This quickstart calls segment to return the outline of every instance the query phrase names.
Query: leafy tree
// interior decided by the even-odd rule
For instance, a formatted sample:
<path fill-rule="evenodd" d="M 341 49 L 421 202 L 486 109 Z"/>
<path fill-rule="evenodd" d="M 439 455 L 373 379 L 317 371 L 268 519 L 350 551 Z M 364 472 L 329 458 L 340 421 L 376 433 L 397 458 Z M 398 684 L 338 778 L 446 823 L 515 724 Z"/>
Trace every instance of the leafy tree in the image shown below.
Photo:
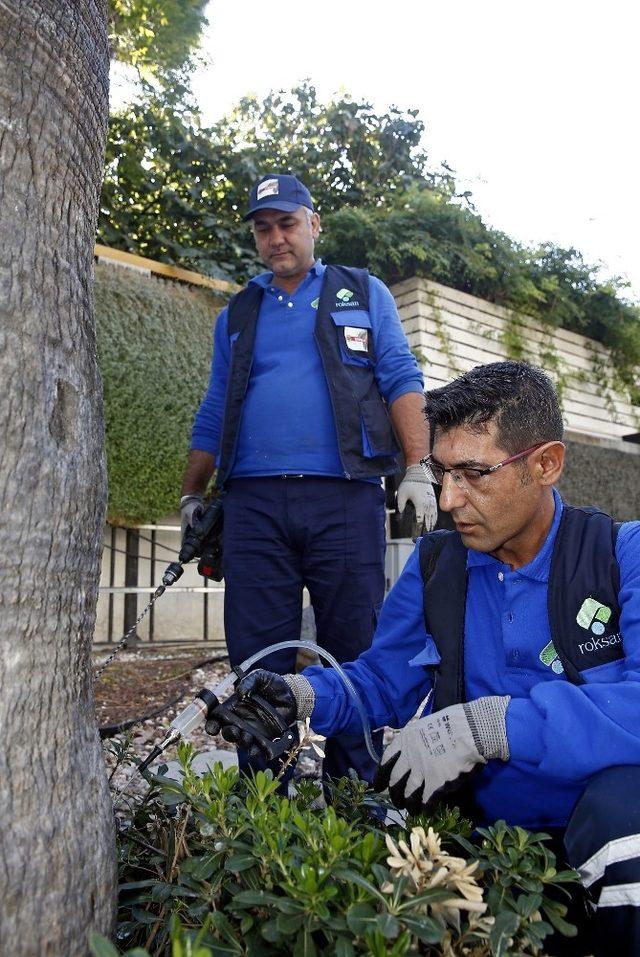
<path fill-rule="evenodd" d="M 111 118 L 99 228 L 99 241 L 164 261 L 178 262 L 214 276 L 243 279 L 258 265 L 250 231 L 240 220 L 250 187 L 260 173 L 270 169 L 288 169 L 304 177 L 320 210 L 334 210 L 346 203 L 388 205 L 397 191 L 416 179 L 424 182 L 426 158 L 418 145 L 424 128 L 414 113 L 393 109 L 379 117 L 367 103 L 358 103 L 345 96 L 328 105 L 319 104 L 314 87 L 305 82 L 288 96 L 272 93 L 263 104 L 255 98 L 244 98 L 233 113 L 210 129 L 203 129 L 197 110 L 183 103 L 173 91 L 149 95 L 143 102 L 130 105 Z"/>
<path fill-rule="evenodd" d="M 209 0 L 109 0 L 109 31 L 113 54 L 116 58 L 137 68 L 142 76 L 148 78 L 165 77 L 173 71 L 182 69 L 190 59 L 201 38 L 202 31 L 207 23 L 204 11 Z"/>
<path fill-rule="evenodd" d="M 262 101 L 253 96 L 243 98 L 232 112 L 215 126 L 212 132 L 222 156 L 242 154 L 241 179 L 236 184 L 235 198 L 242 208 L 246 202 L 246 191 L 257 175 L 270 169 L 292 171 L 303 177 L 320 212 L 338 209 L 345 205 L 357 207 L 363 205 L 387 208 L 393 204 L 395 194 L 412 183 L 433 180 L 427 171 L 427 155 L 420 145 L 424 127 L 415 110 L 404 111 L 392 106 L 386 113 L 377 114 L 369 103 L 355 101 L 346 94 L 326 104 L 319 102 L 315 88 L 307 81 L 289 92 L 272 92 Z"/>
<path fill-rule="evenodd" d="M 240 215 L 229 204 L 227 176 L 220 168 L 210 133 L 201 128 L 198 116 L 189 111 L 173 92 L 148 97 L 141 103 L 132 104 L 111 117 L 98 234 L 98 242 L 165 262 L 177 262 L 212 276 L 227 278 L 237 270 L 250 271 L 255 264 L 255 254 L 249 242 L 248 229 L 244 237 L 239 226 Z"/>
<path fill-rule="evenodd" d="M 319 250 L 326 260 L 367 267 L 388 282 L 421 275 L 600 340 L 613 350 L 617 368 L 625 384 L 635 391 L 635 370 L 640 361 L 640 325 L 638 308 L 624 299 L 624 285 L 618 281 L 600 282 L 597 269 L 585 263 L 577 251 L 545 244 L 538 248 L 523 247 L 499 231 L 486 226 L 471 204 L 469 194 L 459 194 L 450 169 L 431 170 L 422 143 L 424 128 L 415 111 L 392 108 L 380 115 L 368 104 L 343 95 L 326 104 L 319 101 L 314 87 L 307 81 L 289 92 L 271 92 L 263 102 L 254 97 L 244 97 L 230 115 L 208 130 L 202 127 L 197 109 L 180 102 L 175 92 L 156 94 L 112 117 L 99 234 L 105 244 L 138 252 L 163 261 L 177 262 L 213 276 L 242 281 L 259 267 L 248 227 L 240 221 L 250 186 L 260 174 L 270 170 L 290 171 L 304 178 L 324 219 L 324 231 Z"/>

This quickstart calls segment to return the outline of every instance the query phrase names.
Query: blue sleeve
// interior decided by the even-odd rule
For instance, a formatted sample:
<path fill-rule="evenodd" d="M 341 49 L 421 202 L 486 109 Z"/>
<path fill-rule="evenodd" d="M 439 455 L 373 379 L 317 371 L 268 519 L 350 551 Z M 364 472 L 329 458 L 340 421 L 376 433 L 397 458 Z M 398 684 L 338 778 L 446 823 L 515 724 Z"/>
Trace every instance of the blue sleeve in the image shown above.
<path fill-rule="evenodd" d="M 640 764 L 640 604 L 640 521 L 621 525 L 617 541 L 616 554 L 620 569 L 620 627 L 623 638 L 624 658 L 583 672 L 586 683 L 578 686 L 564 681 L 541 682 L 532 689 L 529 698 L 513 698 L 507 709 L 507 731 L 511 755 L 515 759 L 535 765 L 547 775 L 575 782 L 584 780 L 603 768 L 619 764 Z"/>
<path fill-rule="evenodd" d="M 415 713 L 431 687 L 431 667 L 440 661 L 433 640 L 425 631 L 422 601 L 422 584 L 417 546 L 384 603 L 371 647 L 354 661 L 343 666 L 360 695 L 373 729 L 384 726 L 403 727 Z M 362 727 L 357 709 L 337 672 L 330 668 L 313 666 L 303 670 L 313 687 L 316 697 L 311 723 L 315 731 L 327 736 L 339 733 L 358 733 Z M 416 656 L 421 660 L 409 664 Z"/>
<path fill-rule="evenodd" d="M 209 385 L 195 417 L 191 440 L 191 449 L 209 452 L 217 457 L 219 452 L 224 407 L 230 357 L 230 351 L 227 321 L 228 313 L 226 307 L 219 315 L 215 324 L 213 340 L 213 352 Z"/>
<path fill-rule="evenodd" d="M 398 313 L 394 299 L 387 287 L 376 277 L 371 276 L 369 280 L 369 305 L 376 362 L 374 373 L 380 393 L 390 406 L 401 395 L 410 392 L 422 393 L 424 389 L 424 380 L 416 359 L 410 350 Z"/>

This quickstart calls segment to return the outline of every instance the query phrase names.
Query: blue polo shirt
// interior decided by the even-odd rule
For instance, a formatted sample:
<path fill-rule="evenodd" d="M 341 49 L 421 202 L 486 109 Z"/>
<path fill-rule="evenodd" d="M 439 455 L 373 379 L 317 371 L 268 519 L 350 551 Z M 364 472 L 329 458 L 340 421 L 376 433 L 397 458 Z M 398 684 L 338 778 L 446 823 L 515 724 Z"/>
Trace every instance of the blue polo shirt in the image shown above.
<path fill-rule="evenodd" d="M 468 583 L 465 627 L 465 679 L 468 700 L 488 695 L 511 695 L 506 717 L 510 756 L 508 763 L 492 760 L 474 776 L 474 792 L 488 822 L 502 817 L 510 823 L 534 827 L 563 827 L 587 779 L 598 770 L 617 764 L 640 764 L 640 522 L 623 523 L 617 539 L 616 555 L 620 568 L 620 621 L 625 658 L 584 671 L 585 685 L 572 685 L 563 675 L 559 661 L 547 653 L 551 638 L 547 607 L 547 589 L 552 553 L 562 510 L 562 500 L 556 491 L 554 520 L 542 548 L 529 564 L 515 571 L 489 555 L 469 550 L 467 559 Z M 402 727 L 420 710 L 432 684 L 432 670 L 440 660 L 433 638 L 426 632 L 423 611 L 423 586 L 417 546 L 384 606 L 371 648 L 345 668 L 364 700 L 373 727 Z M 354 733 L 360 726 L 358 715 L 338 676 L 329 669 L 310 668 L 305 671 L 317 694 L 311 725 L 321 734 Z"/>
<path fill-rule="evenodd" d="M 288 293 L 274 284 L 272 272 L 263 274 L 250 281 L 264 290 L 257 326 L 251 375 L 243 405 L 232 477 L 267 476 L 292 472 L 312 475 L 343 476 L 331 400 L 314 334 L 314 330 L 325 265 L 318 260 L 293 294 Z M 423 377 L 409 349 L 391 293 L 379 279 L 369 277 L 369 308 L 376 361 L 374 373 L 380 393 L 389 405 L 404 393 L 423 391 Z M 219 316 L 215 326 L 213 362 L 209 387 L 195 418 L 191 447 L 218 455 L 232 344 L 229 340 L 226 308 Z"/>

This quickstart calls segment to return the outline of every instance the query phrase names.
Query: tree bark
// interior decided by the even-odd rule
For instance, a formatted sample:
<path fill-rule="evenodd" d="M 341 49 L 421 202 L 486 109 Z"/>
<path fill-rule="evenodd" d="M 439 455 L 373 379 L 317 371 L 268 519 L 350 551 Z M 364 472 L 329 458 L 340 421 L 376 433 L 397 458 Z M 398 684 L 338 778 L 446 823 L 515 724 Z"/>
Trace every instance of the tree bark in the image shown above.
<path fill-rule="evenodd" d="M 90 657 L 106 491 L 101 382 L 97 366 L 92 301 L 93 248 L 108 110 L 108 53 L 105 0 L 0 0 L 0 545 L 0 809 L 0 950 L 13 955 L 67 957 L 86 954 L 91 930 L 109 933 L 113 925 L 116 869 L 113 818 L 94 715 Z"/>

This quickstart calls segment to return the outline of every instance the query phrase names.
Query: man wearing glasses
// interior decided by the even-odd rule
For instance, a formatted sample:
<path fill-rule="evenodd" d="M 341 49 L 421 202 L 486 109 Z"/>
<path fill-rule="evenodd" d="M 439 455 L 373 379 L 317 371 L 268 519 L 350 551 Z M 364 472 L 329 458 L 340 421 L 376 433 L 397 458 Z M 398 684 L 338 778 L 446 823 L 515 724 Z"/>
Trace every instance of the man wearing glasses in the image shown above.
<path fill-rule="evenodd" d="M 600 511 L 566 506 L 554 486 L 562 474 L 565 453 L 562 417 L 553 385 L 542 371 L 518 361 L 479 366 L 446 386 L 426 393 L 433 449 L 422 464 L 430 480 L 441 485 L 440 507 L 451 515 L 456 531 L 431 532 L 420 541 L 384 605 L 372 647 L 345 668 L 365 704 L 372 726 L 402 728 L 383 753 L 378 779 L 397 805 L 415 811 L 436 797 L 461 787 L 476 802 L 475 822 L 503 819 L 533 829 L 550 830 L 562 838 L 569 862 L 577 868 L 595 909 L 599 954 L 638 955 L 640 946 L 640 522 L 618 525 Z M 282 708 L 288 719 L 310 717 L 313 729 L 321 734 L 352 733 L 361 726 L 356 708 L 335 671 L 314 667 L 292 677 L 254 671 L 242 681 L 243 692 L 257 690 Z"/>

